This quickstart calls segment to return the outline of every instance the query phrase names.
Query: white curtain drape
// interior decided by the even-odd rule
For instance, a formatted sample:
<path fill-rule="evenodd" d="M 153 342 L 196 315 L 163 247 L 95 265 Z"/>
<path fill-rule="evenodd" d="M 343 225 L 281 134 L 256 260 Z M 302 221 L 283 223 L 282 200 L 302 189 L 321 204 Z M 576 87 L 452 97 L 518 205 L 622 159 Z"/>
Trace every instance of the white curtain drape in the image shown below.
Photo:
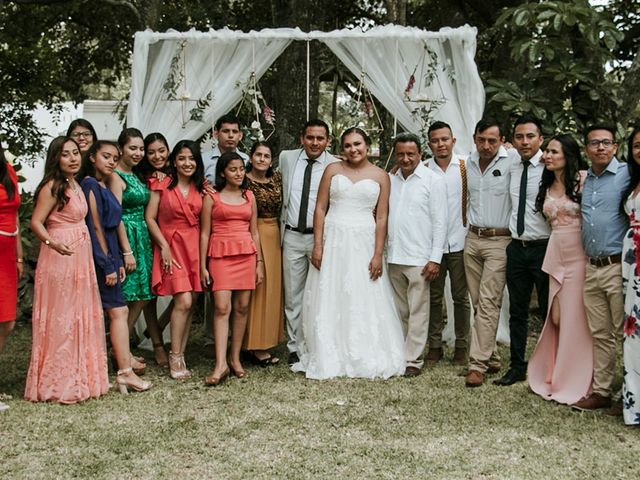
<path fill-rule="evenodd" d="M 484 91 L 474 60 L 476 45 L 476 28 L 467 26 L 454 29 L 445 28 L 437 32 L 428 32 L 415 28 L 388 25 L 374 28 L 364 33 L 348 30 L 326 33 L 314 32 L 319 40 L 326 44 L 347 68 L 359 78 L 363 75 L 366 88 L 391 112 L 405 129 L 418 134 L 424 127 L 422 121 L 411 111 L 418 107 L 429 105 L 430 100 L 442 103 L 431 115 L 431 120 L 437 119 L 450 123 L 457 138 L 456 150 L 461 154 L 469 154 L 473 149 L 472 140 L 473 128 L 482 115 L 485 100 Z M 411 76 L 415 71 L 415 84 L 410 94 L 411 102 L 405 99 L 405 90 Z M 426 46 L 437 56 L 433 58 L 424 52 Z M 431 81 L 424 80 L 430 71 L 434 75 Z"/>
<path fill-rule="evenodd" d="M 241 100 L 243 88 L 253 71 L 259 79 L 296 36 L 302 35 L 298 29 L 263 30 L 259 32 L 241 33 L 226 29 L 217 31 L 203 32 L 191 31 L 183 33 L 172 31 L 163 34 L 150 31 L 136 33 L 132 71 L 131 92 L 127 114 L 127 125 L 137 127 L 146 134 L 157 131 L 163 133 L 171 145 L 182 139 L 197 139 L 211 127 L 215 119 L 231 110 Z M 191 120 L 189 111 L 196 106 L 197 100 L 206 97 L 210 91 L 212 99 L 202 113 L 203 121 Z M 181 80 L 175 92 L 177 99 L 170 100 L 164 86 L 170 72 L 176 73 Z M 173 58 L 179 59 L 177 65 L 172 68 Z"/>
<path fill-rule="evenodd" d="M 461 154 L 469 154 L 473 147 L 471 139 L 475 123 L 481 118 L 484 106 L 484 89 L 474 61 L 477 31 L 474 27 L 444 28 L 437 32 L 429 32 L 415 28 L 388 25 L 373 28 L 364 33 L 360 29 L 305 33 L 296 28 L 270 29 L 245 33 L 226 29 L 220 30 L 158 33 L 147 30 L 136 34 L 133 59 L 131 91 L 127 115 L 127 124 L 141 129 L 145 134 L 155 131 L 163 132 L 171 144 L 182 138 L 196 139 L 208 130 L 216 118 L 232 109 L 241 100 L 242 88 L 253 71 L 259 79 L 292 40 L 305 41 L 318 40 L 326 44 L 358 79 L 363 73 L 366 88 L 391 112 L 405 129 L 417 133 L 424 127 L 419 118 L 412 114 L 413 109 L 434 100 L 442 103 L 431 117 L 445 121 L 451 125 L 457 138 L 456 151 Z M 170 71 L 184 76 L 175 92 L 177 99 L 170 100 L 164 86 Z M 203 110 L 203 121 L 190 120 L 189 111 L 211 91 L 211 104 Z M 406 101 L 404 90 L 414 70 L 416 81 L 410 96 L 414 101 Z M 423 78 L 430 69 L 435 75 L 430 83 Z M 425 44 L 436 57 L 425 56 Z M 170 66 L 173 58 L 179 58 L 178 66 Z"/>

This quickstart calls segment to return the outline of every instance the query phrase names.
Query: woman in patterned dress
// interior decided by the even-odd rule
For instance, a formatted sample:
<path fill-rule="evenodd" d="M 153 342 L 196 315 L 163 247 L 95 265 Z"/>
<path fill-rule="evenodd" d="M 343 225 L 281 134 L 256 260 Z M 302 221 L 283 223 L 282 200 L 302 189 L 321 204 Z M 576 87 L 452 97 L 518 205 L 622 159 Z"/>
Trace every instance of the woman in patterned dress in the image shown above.
<path fill-rule="evenodd" d="M 250 153 L 250 165 L 247 172 L 248 188 L 253 192 L 256 199 L 258 214 L 257 222 L 265 274 L 263 282 L 259 284 L 251 297 L 249 312 L 243 346 L 245 356 L 250 362 L 264 367 L 277 364 L 280 360 L 267 350 L 284 340 L 282 282 L 281 245 L 278 221 L 282 200 L 282 181 L 280 172 L 274 172 L 272 165 L 272 151 L 268 144 L 262 141 L 254 144 Z"/>
<path fill-rule="evenodd" d="M 625 296 L 625 321 L 623 331 L 624 336 L 623 344 L 624 374 L 622 404 L 624 421 L 629 425 L 640 425 L 640 262 L 638 258 L 640 251 L 640 125 L 636 125 L 628 139 L 628 166 L 631 180 L 627 192 L 623 196 L 624 208 L 630 219 L 630 227 L 623 241 L 623 261 L 622 265 L 623 285 Z"/>

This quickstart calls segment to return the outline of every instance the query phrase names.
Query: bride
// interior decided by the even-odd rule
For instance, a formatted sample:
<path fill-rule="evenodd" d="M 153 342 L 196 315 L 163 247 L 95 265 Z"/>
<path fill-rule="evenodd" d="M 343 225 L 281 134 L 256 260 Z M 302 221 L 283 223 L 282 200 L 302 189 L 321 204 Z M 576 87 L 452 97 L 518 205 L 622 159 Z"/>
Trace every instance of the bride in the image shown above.
<path fill-rule="evenodd" d="M 306 373 L 307 378 L 320 379 L 340 377 L 386 378 L 404 373 L 403 337 L 401 323 L 395 309 L 389 281 L 384 274 L 383 251 L 386 234 L 390 183 L 387 173 L 369 162 L 367 156 L 370 139 L 363 130 L 353 126 L 342 134 L 341 143 L 346 160 L 328 165 L 320 183 L 314 217 L 314 245 L 311 261 L 314 268 L 310 268 L 305 288 L 302 321 L 304 340 L 300 349 L 300 361 L 292 366 L 292 370 Z"/>

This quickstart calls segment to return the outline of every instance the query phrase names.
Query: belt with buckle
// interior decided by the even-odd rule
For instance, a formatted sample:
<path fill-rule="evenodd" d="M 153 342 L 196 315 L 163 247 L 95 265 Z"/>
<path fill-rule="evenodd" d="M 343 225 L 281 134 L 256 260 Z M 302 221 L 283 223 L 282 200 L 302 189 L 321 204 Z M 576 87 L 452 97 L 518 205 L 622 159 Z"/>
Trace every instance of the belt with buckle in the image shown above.
<path fill-rule="evenodd" d="M 313 234 L 313 228 L 307 228 L 303 230 L 300 229 L 296 227 L 294 227 L 288 224 L 285 224 L 285 229 L 288 230 L 294 231 L 303 234 Z"/>
<path fill-rule="evenodd" d="M 513 241 L 521 245 L 522 247 L 527 248 L 545 246 L 548 244 L 548 238 L 544 239 L 530 240 L 527 240 L 513 239 Z"/>
<path fill-rule="evenodd" d="M 621 263 L 621 258 L 622 258 L 621 254 L 617 254 L 604 257 L 589 257 L 589 263 L 595 267 L 599 268 L 615 264 Z"/>
<path fill-rule="evenodd" d="M 511 231 L 507 228 L 492 228 L 478 227 L 473 225 L 469 225 L 469 230 L 474 233 L 481 237 L 486 237 L 507 236 L 511 236 Z"/>

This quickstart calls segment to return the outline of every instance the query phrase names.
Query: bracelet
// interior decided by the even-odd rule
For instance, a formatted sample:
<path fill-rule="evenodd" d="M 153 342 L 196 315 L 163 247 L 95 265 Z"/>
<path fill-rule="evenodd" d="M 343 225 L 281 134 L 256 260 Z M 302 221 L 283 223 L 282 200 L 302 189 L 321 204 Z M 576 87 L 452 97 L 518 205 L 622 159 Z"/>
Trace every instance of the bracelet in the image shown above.
<path fill-rule="evenodd" d="M 125 256 L 133 255 L 133 252 L 131 251 L 127 251 L 129 252 L 122 252 L 122 255 Z"/>
<path fill-rule="evenodd" d="M 22 263 L 24 262 L 23 258 L 17 258 L 17 263 Z"/>
<path fill-rule="evenodd" d="M 256 261 L 258 262 L 256 263 L 264 263 L 264 261 L 260 259 Z"/>

